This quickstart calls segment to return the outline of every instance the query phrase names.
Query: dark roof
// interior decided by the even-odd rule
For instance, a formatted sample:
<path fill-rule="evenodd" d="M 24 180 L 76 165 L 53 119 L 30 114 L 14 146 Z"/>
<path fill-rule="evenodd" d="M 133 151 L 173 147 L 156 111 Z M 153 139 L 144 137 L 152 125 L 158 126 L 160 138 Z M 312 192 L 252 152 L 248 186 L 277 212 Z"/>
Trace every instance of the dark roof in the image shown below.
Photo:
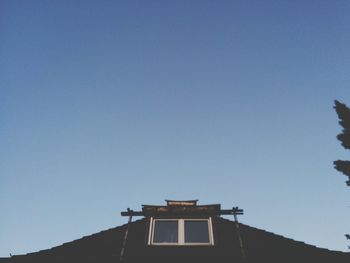
<path fill-rule="evenodd" d="M 203 263 L 210 262 L 241 262 L 241 254 L 236 230 L 234 222 L 219 217 L 213 218 L 215 241 L 215 246 L 202 246 L 196 247 L 186 246 L 180 247 L 146 246 L 148 219 L 146 218 L 131 223 L 125 251 L 125 262 L 160 262 L 175 263 L 199 262 Z M 322 262 L 337 263 L 350 262 L 350 254 L 348 253 L 327 250 L 323 249 L 277 235 L 242 224 L 239 224 L 245 250 L 247 257 L 245 262 L 263 262 L 278 263 Z M 119 227 L 114 228 L 104 231 L 49 249 L 24 255 L 16 256 L 6 259 L 0 259 L 0 263 L 27 262 L 52 262 L 77 263 L 81 262 L 94 263 L 118 263 L 124 235 L 127 224 Z"/>

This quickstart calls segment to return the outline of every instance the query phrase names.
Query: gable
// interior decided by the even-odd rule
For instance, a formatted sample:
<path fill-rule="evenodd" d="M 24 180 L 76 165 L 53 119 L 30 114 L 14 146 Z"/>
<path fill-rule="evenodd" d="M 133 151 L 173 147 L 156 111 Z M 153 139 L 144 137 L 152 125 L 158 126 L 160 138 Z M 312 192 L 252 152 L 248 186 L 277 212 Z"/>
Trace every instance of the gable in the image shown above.
<path fill-rule="evenodd" d="M 186 247 L 171 246 L 167 247 L 151 246 L 147 246 L 149 221 L 145 218 L 131 223 L 125 251 L 125 262 L 171 262 L 180 262 L 184 263 L 189 262 L 199 262 L 203 263 L 210 262 L 240 262 L 241 258 L 240 249 L 236 232 L 234 222 L 218 217 L 213 219 L 215 242 L 215 246 L 207 247 Z M 323 249 L 277 235 L 242 224 L 240 224 L 241 233 L 245 250 L 247 257 L 247 262 L 294 262 L 320 262 L 341 263 L 350 262 L 350 254 Z M 126 225 L 114 228 L 79 239 L 50 249 L 2 260 L 0 262 L 78 262 L 115 263 L 119 262 L 119 257 Z"/>

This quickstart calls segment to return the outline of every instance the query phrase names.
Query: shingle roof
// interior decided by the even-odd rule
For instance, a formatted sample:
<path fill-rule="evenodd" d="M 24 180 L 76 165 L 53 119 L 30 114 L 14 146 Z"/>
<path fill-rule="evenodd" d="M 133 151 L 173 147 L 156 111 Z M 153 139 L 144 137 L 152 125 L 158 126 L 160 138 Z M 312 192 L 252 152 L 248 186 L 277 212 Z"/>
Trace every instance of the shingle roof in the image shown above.
<path fill-rule="evenodd" d="M 213 220 L 215 233 L 215 246 L 193 247 L 180 247 L 148 246 L 146 245 L 148 221 L 146 218 L 131 223 L 125 251 L 125 262 L 133 263 L 140 262 L 179 262 L 183 263 L 190 262 L 199 262 L 203 263 L 210 262 L 242 262 L 241 254 L 234 222 L 219 217 Z M 350 262 L 350 253 L 339 252 L 323 249 L 290 239 L 242 224 L 240 224 L 240 228 L 245 250 L 247 257 L 245 262 L 271 262 L 282 263 L 318 262 L 341 263 Z M 45 262 L 60 263 L 78 263 L 82 262 L 91 263 L 118 263 L 125 229 L 126 225 L 106 230 L 53 248 L 6 259 L 0 259 L 0 263 Z"/>

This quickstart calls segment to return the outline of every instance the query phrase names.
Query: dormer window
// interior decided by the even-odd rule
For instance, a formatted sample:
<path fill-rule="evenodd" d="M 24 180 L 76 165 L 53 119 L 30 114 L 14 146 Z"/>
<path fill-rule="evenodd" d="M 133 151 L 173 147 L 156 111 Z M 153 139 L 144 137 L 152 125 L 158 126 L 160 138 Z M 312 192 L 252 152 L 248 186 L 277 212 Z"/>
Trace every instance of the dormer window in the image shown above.
<path fill-rule="evenodd" d="M 172 219 L 154 218 L 152 217 L 150 221 L 149 241 L 149 245 L 206 245 L 214 245 L 214 243 L 211 217 L 207 218 L 193 219 L 195 218 L 181 219 Z"/>
<path fill-rule="evenodd" d="M 126 212 L 121 212 L 121 216 L 128 216 L 129 220 L 125 232 L 122 248 L 120 254 L 120 261 L 123 262 L 129 232 L 133 216 L 143 216 L 149 223 L 145 234 L 148 238 L 145 245 L 148 245 L 150 250 L 154 249 L 158 246 L 157 250 L 167 251 L 166 246 L 175 246 L 179 247 L 194 246 L 214 246 L 218 237 L 213 237 L 213 222 L 217 222 L 219 215 L 233 215 L 235 219 L 235 223 L 242 255 L 242 258 L 245 258 L 242 240 L 239 231 L 239 225 L 237 219 L 237 215 L 243 214 L 243 210 L 235 207 L 229 210 L 222 210 L 220 204 L 202 205 L 197 205 L 197 200 L 182 201 L 170 200 L 166 200 L 167 205 L 142 205 L 142 211 L 134 211 L 128 208 Z"/>
<path fill-rule="evenodd" d="M 176 220 L 165 220 L 155 219 L 157 220 L 152 220 L 153 222 L 152 240 L 152 244 L 177 244 L 179 241 L 179 232 L 178 221 Z"/>
<path fill-rule="evenodd" d="M 208 230 L 211 229 L 211 220 L 184 220 L 184 243 L 205 244 L 210 244 L 212 243 L 210 239 L 211 239 L 212 235 L 211 231 Z"/>

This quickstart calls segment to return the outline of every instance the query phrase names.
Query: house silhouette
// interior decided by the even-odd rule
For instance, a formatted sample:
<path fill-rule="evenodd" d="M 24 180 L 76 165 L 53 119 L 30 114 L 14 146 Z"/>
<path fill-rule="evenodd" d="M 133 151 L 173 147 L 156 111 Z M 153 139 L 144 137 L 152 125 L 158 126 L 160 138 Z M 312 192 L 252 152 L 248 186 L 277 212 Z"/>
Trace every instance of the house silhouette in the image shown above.
<path fill-rule="evenodd" d="M 197 205 L 197 200 L 185 201 L 179 201 L 167 200 L 167 206 L 157 206 L 143 205 L 142 211 L 134 211 L 129 209 L 121 215 L 130 217 L 128 224 L 113 228 L 49 249 L 23 255 L 18 255 L 7 258 L 1 258 L 0 263 L 24 263 L 28 262 L 49 263 L 117 263 L 122 262 L 133 263 L 146 262 L 179 263 L 200 262 L 204 263 L 215 262 L 247 262 L 292 263 L 309 262 L 350 263 L 350 253 L 329 250 L 313 246 L 243 224 L 237 222 L 237 215 L 242 214 L 243 210 L 237 208 L 222 210 L 220 204 L 208 205 Z M 235 220 L 231 221 L 220 216 L 230 214 L 234 215 Z M 132 221 L 133 216 L 142 216 L 140 220 Z"/>

